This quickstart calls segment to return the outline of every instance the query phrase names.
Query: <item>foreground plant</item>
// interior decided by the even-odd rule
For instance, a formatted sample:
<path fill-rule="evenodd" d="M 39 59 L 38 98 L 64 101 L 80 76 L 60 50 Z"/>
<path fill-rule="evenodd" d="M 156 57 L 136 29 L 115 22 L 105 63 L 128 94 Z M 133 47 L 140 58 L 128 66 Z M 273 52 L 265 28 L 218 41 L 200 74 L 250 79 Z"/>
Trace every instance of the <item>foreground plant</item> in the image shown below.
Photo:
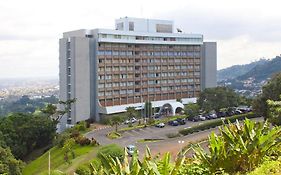
<path fill-rule="evenodd" d="M 203 163 L 213 174 L 217 171 L 222 169 L 226 172 L 231 174 L 237 172 L 244 172 L 251 171 L 257 167 L 258 165 L 262 163 L 264 157 L 279 147 L 280 145 L 281 130 L 280 127 L 276 127 L 270 128 L 268 122 L 262 123 L 256 123 L 250 120 L 246 119 L 242 124 L 237 121 L 235 125 L 230 123 L 220 128 L 220 136 L 215 135 L 217 134 L 212 133 L 209 138 L 209 151 L 207 152 L 202 148 L 198 145 L 193 148 L 195 151 L 195 157 Z"/>
<path fill-rule="evenodd" d="M 91 167 L 91 171 L 96 175 L 112 175 L 110 174 L 119 175 L 143 175 L 147 174 L 152 175 L 175 175 L 180 174 L 180 169 L 181 169 L 184 162 L 185 158 L 182 153 L 180 153 L 174 163 L 171 163 L 171 157 L 170 153 L 166 153 L 160 161 L 157 157 L 152 157 L 149 148 L 147 148 L 146 151 L 145 155 L 142 162 L 139 160 L 137 152 L 135 152 L 130 160 L 129 160 L 125 150 L 125 156 L 124 161 L 122 161 L 118 158 L 109 157 L 103 156 L 104 161 L 102 161 L 102 165 L 98 167 L 92 164 L 90 165 Z"/>

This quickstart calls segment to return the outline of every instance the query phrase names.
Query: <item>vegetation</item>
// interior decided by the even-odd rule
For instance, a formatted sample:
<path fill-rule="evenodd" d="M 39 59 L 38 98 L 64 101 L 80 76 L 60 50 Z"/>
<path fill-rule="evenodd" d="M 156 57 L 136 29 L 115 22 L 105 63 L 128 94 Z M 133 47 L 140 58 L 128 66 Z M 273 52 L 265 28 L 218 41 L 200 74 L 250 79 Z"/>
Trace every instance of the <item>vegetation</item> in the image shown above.
<path fill-rule="evenodd" d="M 44 108 L 47 103 L 53 104 L 57 104 L 58 103 L 58 99 L 54 96 L 49 97 L 45 97 L 37 99 L 30 99 L 28 96 L 24 95 L 19 99 L 15 101 L 0 101 L 0 116 L 5 116 L 9 114 L 10 113 L 33 113 L 38 109 Z"/>
<path fill-rule="evenodd" d="M 216 87 L 214 88 L 207 88 L 200 93 L 199 97 L 197 102 L 201 109 L 207 112 L 211 112 L 209 111 L 214 110 L 217 112 L 222 108 L 224 108 L 236 106 L 239 104 L 239 95 L 234 92 L 235 91 L 226 87 Z"/>
<path fill-rule="evenodd" d="M 14 113 L 6 117 L 0 119 L 0 131 L 2 134 L 2 142 L 4 142 L 6 146 L 10 147 L 13 154 L 16 158 L 22 159 L 31 152 L 35 149 L 45 147 L 46 145 L 51 144 L 56 134 L 56 123 L 55 123 L 47 117 L 41 116 L 36 116 L 29 114 Z"/>
<path fill-rule="evenodd" d="M 107 134 L 107 137 L 111 139 L 116 139 L 121 137 L 121 134 L 117 132 L 111 132 Z"/>
<path fill-rule="evenodd" d="M 61 171 L 66 171 L 70 166 L 74 166 L 77 161 L 81 162 L 81 157 L 90 153 L 93 151 L 96 152 L 97 147 L 95 147 L 91 145 L 83 146 L 78 145 L 80 144 L 75 144 L 72 150 L 75 154 L 75 159 L 72 159 L 72 157 L 69 157 L 69 159 L 67 163 L 64 158 L 64 151 L 61 147 L 56 146 L 49 150 L 51 154 L 51 170 L 53 170 L 57 169 Z M 26 166 L 23 171 L 23 175 L 37 175 L 48 171 L 48 152 L 47 152 L 41 156 L 27 165 Z"/>
<path fill-rule="evenodd" d="M 145 102 L 144 111 L 144 116 L 147 118 L 151 118 L 153 114 L 152 105 L 153 104 L 149 101 L 147 102 Z"/>
<path fill-rule="evenodd" d="M 128 107 L 126 108 L 128 119 L 130 119 L 134 117 L 135 117 L 136 113 L 135 107 Z"/>
<path fill-rule="evenodd" d="M 163 158 L 159 160 L 155 158 L 152 158 L 149 148 L 148 150 L 147 148 L 143 161 L 140 161 L 138 158 L 137 152 L 135 152 L 130 160 L 128 160 L 127 155 L 125 155 L 124 161 L 119 159 L 121 158 L 108 156 L 103 156 L 104 161 L 102 162 L 101 166 L 97 167 L 95 167 L 92 163 L 91 166 L 91 171 L 95 174 L 103 174 L 107 175 L 114 174 L 120 174 L 118 175 L 125 174 L 139 175 L 148 174 L 153 175 L 162 174 L 164 175 L 175 174 L 175 175 L 180 173 L 180 167 L 183 165 L 185 157 L 181 155 L 179 155 L 177 159 L 176 158 L 175 163 L 171 163 L 171 157 L 170 153 L 166 153 Z M 125 153 L 126 154 L 126 150 Z"/>
<path fill-rule="evenodd" d="M 185 114 L 187 117 L 188 118 L 192 118 L 198 115 L 199 115 L 200 107 L 198 104 L 194 103 L 190 103 L 186 105 L 184 109 Z"/>
<path fill-rule="evenodd" d="M 110 124 L 111 126 L 115 126 L 115 131 L 117 134 L 118 130 L 118 127 L 121 123 L 122 122 L 122 118 L 119 116 L 115 116 L 110 119 Z"/>
<path fill-rule="evenodd" d="M 21 175 L 22 170 L 24 166 L 23 162 L 20 160 L 18 160 L 14 157 L 9 148 L 4 148 L 0 147 L 0 174 L 1 174 L 5 175 L 3 174 L 7 173 L 7 175 Z"/>
<path fill-rule="evenodd" d="M 103 164 L 106 161 L 105 157 L 115 157 L 119 159 L 121 161 L 123 161 L 124 157 L 124 153 L 123 149 L 119 146 L 115 144 L 108 144 L 110 145 L 106 145 L 100 148 L 97 154 L 97 158 L 99 158 Z"/>
<path fill-rule="evenodd" d="M 281 93 L 281 73 L 277 73 L 279 74 L 274 75 L 270 81 L 262 88 L 262 94 L 255 99 L 253 103 L 253 108 L 255 113 L 257 113 L 257 114 L 265 117 L 266 118 L 270 117 L 269 116 L 269 107 L 267 104 L 267 100 L 271 100 L 275 101 L 279 100 L 279 97 Z"/>
<path fill-rule="evenodd" d="M 197 132 L 208 129 L 223 125 L 224 124 L 224 120 L 218 119 L 214 120 L 212 120 L 204 123 L 200 125 L 194 126 L 190 128 L 183 129 L 179 131 L 180 134 L 185 135 L 191 134 L 195 132 Z M 257 116 L 253 113 L 247 113 L 249 114 L 244 114 L 232 116 L 227 118 L 227 121 L 231 122 L 231 123 L 236 121 L 237 120 L 244 120 L 246 118 L 254 118 Z"/>
<path fill-rule="evenodd" d="M 178 133 L 169 133 L 165 135 L 169 138 L 173 138 L 178 137 L 181 135 Z"/>
<path fill-rule="evenodd" d="M 267 100 L 267 104 L 269 108 L 269 113 L 268 117 L 270 122 L 274 125 L 279 125 L 280 127 L 281 123 L 281 101 L 279 101 Z M 281 99 L 281 94 L 280 97 Z"/>
<path fill-rule="evenodd" d="M 224 125 L 220 130 L 220 136 L 215 135 L 217 134 L 212 133 L 209 138 L 209 148 L 208 152 L 203 149 L 198 145 L 194 147 L 196 157 L 204 166 L 208 168 L 211 173 L 215 173 L 220 170 L 231 174 L 239 172 L 245 173 L 253 170 L 261 164 L 266 156 L 270 156 L 270 152 L 271 153 L 278 149 L 281 143 L 280 137 L 281 135 L 281 127 L 275 127 L 271 129 L 267 122 L 263 123 L 256 123 L 247 119 L 246 119 L 242 125 L 238 121 L 234 124 Z"/>

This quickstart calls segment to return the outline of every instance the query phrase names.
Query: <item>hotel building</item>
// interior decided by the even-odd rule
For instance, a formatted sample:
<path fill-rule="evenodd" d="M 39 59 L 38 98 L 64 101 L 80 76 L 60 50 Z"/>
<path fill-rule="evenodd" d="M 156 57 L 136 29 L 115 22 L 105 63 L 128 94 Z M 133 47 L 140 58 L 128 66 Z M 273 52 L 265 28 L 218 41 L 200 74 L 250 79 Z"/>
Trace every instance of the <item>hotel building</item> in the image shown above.
<path fill-rule="evenodd" d="M 65 116 L 65 120 L 70 124 L 74 124 L 79 121 L 92 118 L 98 122 L 102 116 L 126 111 L 126 107 L 132 106 L 141 109 L 145 101 L 151 101 L 154 107 L 160 107 L 167 103 L 174 103 L 177 99 L 181 99 L 183 103 L 194 102 L 202 89 L 216 86 L 216 42 L 204 42 L 202 34 L 189 34 L 183 33 L 178 29 L 174 33 L 174 28 L 173 21 L 148 19 L 132 18 L 125 17 L 116 20 L 115 29 L 97 29 L 89 30 L 83 29 L 64 33 L 59 43 L 60 47 L 59 51 L 60 100 L 65 100 L 76 98 L 77 100 L 72 106 L 71 111 Z"/>

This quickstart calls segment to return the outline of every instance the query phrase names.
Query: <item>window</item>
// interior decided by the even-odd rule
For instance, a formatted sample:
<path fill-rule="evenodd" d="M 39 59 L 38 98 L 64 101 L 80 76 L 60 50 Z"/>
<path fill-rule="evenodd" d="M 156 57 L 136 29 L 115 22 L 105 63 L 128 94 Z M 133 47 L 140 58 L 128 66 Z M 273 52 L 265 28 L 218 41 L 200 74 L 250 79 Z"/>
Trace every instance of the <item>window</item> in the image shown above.
<path fill-rule="evenodd" d="M 121 23 L 117 23 L 117 27 L 116 25 L 117 30 L 124 30 L 124 25 L 121 21 Z"/>
<path fill-rule="evenodd" d="M 156 24 L 156 32 L 161 33 L 172 33 L 172 25 L 168 24 Z"/>
<path fill-rule="evenodd" d="M 134 22 L 129 22 L 129 31 L 134 31 Z"/>

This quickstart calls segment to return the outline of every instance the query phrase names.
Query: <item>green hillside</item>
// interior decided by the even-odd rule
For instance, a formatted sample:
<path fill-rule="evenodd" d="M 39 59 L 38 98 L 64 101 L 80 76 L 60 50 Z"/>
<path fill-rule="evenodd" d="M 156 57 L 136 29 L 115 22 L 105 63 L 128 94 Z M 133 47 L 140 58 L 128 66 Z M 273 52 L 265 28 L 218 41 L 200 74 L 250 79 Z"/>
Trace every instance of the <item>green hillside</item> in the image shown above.
<path fill-rule="evenodd" d="M 256 61 L 249 64 L 241 65 L 236 65 L 220 70 L 219 69 L 217 73 L 217 77 L 218 81 L 220 81 L 228 79 L 233 79 L 237 77 L 241 76 L 249 72 L 250 70 L 259 65 L 263 65 L 269 61 L 270 60 L 263 59 L 258 60 L 260 61 Z"/>

